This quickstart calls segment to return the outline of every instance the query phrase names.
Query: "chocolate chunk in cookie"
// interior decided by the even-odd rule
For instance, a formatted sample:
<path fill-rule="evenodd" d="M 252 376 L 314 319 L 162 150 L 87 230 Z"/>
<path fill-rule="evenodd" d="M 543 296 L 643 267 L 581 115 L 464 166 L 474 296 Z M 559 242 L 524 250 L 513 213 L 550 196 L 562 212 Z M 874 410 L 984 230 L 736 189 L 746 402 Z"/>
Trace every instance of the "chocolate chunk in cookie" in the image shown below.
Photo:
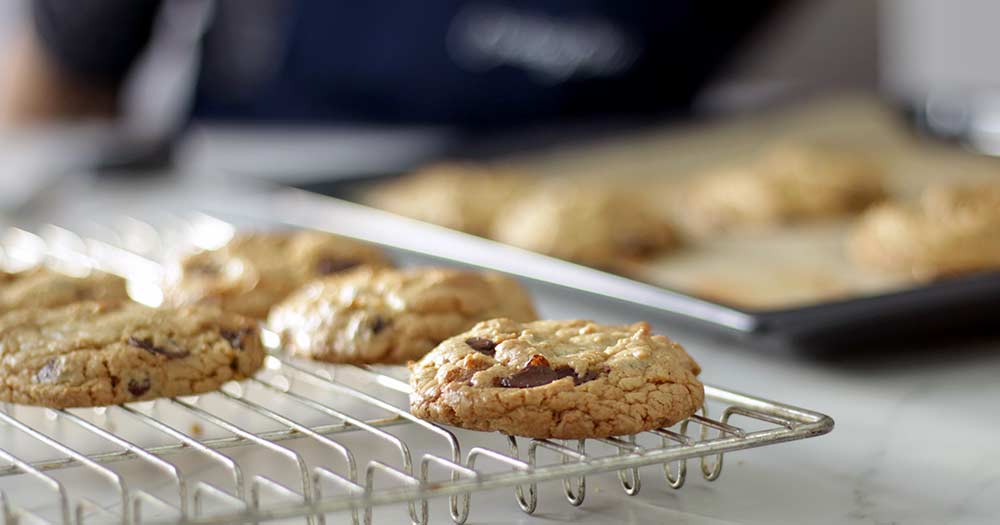
<path fill-rule="evenodd" d="M 189 356 L 190 352 L 184 349 L 177 347 L 175 343 L 171 342 L 162 346 L 157 346 L 150 337 L 140 338 L 130 336 L 127 340 L 129 345 L 145 350 L 155 355 L 161 355 L 170 359 L 176 359 Z"/>
<path fill-rule="evenodd" d="M 485 355 L 492 356 L 495 354 L 496 343 L 486 338 L 478 337 L 472 337 L 465 340 L 466 344 L 475 350 Z"/>
<path fill-rule="evenodd" d="M 220 329 L 220 335 L 229 342 L 230 346 L 237 350 L 244 350 L 244 345 L 248 342 L 248 338 L 255 338 L 259 337 L 256 328 L 252 326 L 245 326 L 234 330 L 232 329 Z"/>
<path fill-rule="evenodd" d="M 319 260 L 316 265 L 316 273 L 320 275 L 328 275 L 345 271 L 363 264 L 361 260 L 326 257 Z"/>

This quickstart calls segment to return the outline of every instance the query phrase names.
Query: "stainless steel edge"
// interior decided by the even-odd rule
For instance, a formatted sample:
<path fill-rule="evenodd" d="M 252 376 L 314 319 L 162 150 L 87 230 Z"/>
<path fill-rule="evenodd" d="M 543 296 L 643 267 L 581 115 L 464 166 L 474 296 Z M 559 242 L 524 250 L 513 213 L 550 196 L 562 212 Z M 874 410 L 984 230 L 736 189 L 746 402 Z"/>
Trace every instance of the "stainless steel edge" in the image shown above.
<path fill-rule="evenodd" d="M 247 198 L 252 202 L 233 201 L 219 207 L 217 211 L 229 214 L 248 216 L 247 210 L 253 210 L 252 216 L 259 218 L 262 213 L 275 221 L 295 226 L 326 231 L 394 248 L 455 261 L 648 307 L 691 320 L 723 327 L 741 333 L 753 333 L 761 327 L 754 316 L 741 311 L 612 274 L 423 222 L 403 217 L 359 204 L 295 189 L 281 189 L 273 193 Z"/>

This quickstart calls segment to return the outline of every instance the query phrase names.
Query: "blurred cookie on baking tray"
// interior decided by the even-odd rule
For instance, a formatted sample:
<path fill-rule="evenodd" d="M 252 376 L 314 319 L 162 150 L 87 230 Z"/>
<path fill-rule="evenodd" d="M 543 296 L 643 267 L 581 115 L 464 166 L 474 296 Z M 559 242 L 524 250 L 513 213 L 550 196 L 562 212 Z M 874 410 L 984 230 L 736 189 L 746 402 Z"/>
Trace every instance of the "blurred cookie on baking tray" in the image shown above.
<path fill-rule="evenodd" d="M 362 266 L 391 266 L 391 262 L 379 248 L 362 242 L 326 233 L 310 231 L 251 233 L 239 234 L 219 249 L 190 254 L 168 265 L 168 274 L 165 289 L 167 303 L 172 305 L 205 304 L 218 306 L 225 310 L 255 318 L 265 318 L 270 308 L 308 281 Z"/>
<path fill-rule="evenodd" d="M 704 403 L 704 386 L 698 379 L 700 367 L 679 344 L 662 335 L 654 335 L 646 322 L 629 325 L 603 325 L 584 320 L 519 322 L 508 319 L 495 319 L 478 324 L 469 331 L 448 339 L 418 362 L 411 364 L 411 412 L 420 418 L 464 428 L 540 438 L 577 439 L 625 435 L 672 425 L 694 414 Z"/>
<path fill-rule="evenodd" d="M 773 147 L 762 155 L 744 165 L 721 167 L 697 176 L 690 183 L 681 201 L 682 213 L 677 216 L 692 234 L 700 236 L 735 230 L 741 231 L 766 228 L 778 225 L 839 216 L 861 211 L 885 198 L 882 167 L 861 154 L 826 147 L 799 145 L 782 145 Z"/>
<path fill-rule="evenodd" d="M 153 309 L 136 303 L 123 301 L 86 301 L 59 308 L 26 308 L 0 315 L 0 401 L 60 408 L 110 405 L 157 398 L 196 394 L 216 390 L 227 381 L 247 378 L 260 368 L 265 357 L 256 321 L 213 308 L 199 307 Z"/>
<path fill-rule="evenodd" d="M 929 279 L 977 271 L 1000 269 L 1000 182 L 938 184 L 925 189 L 918 202 L 888 202 L 870 210 L 860 219 L 848 242 L 848 248 L 853 260 L 861 266 L 884 272 L 904 275 L 920 279 Z"/>
<path fill-rule="evenodd" d="M 273 309 L 268 320 L 268 327 L 280 335 L 285 349 L 293 354 L 323 361 L 346 363 L 401 363 L 421 357 L 442 341 L 469 328 L 480 321 L 497 317 L 508 317 L 524 321 L 534 320 L 537 315 L 527 291 L 515 279 L 495 273 L 444 268 L 364 269 L 315 281 L 303 287 Z"/>
<path fill-rule="evenodd" d="M 532 182 L 531 178 L 483 164 L 454 162 L 443 162 L 425 167 L 390 183 L 380 185 L 368 196 L 367 201 L 374 206 L 401 215 L 476 235 L 487 236 L 497 215 L 503 212 L 507 204 L 523 193 Z"/>
<path fill-rule="evenodd" d="M 599 181 L 567 179 L 550 180 L 537 185 L 528 193 L 511 202 L 498 216 L 491 236 L 498 241 L 541 253 L 591 266 L 614 270 L 617 263 L 625 259 L 649 256 L 672 248 L 678 244 L 678 238 L 672 226 L 661 213 L 654 212 L 648 199 L 641 192 Z"/>
<path fill-rule="evenodd" d="M 94 270 L 83 276 L 72 276 L 41 266 L 19 272 L 0 272 L 0 313 L 22 308 L 46 308 L 63 306 L 84 300 L 127 300 L 126 282 L 123 278 Z"/>

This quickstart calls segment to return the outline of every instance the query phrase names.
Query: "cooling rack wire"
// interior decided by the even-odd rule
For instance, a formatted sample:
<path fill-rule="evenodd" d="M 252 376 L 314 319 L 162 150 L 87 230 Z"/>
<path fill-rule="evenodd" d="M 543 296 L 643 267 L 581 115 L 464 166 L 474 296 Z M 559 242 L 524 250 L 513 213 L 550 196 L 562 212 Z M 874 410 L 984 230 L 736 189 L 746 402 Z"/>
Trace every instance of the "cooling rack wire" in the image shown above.
<path fill-rule="evenodd" d="M 516 505 L 530 515 L 538 507 L 539 483 L 560 480 L 567 503 L 578 507 L 585 502 L 587 476 L 616 473 L 623 491 L 633 497 L 643 488 L 640 467 L 657 468 L 669 487 L 680 490 L 688 478 L 688 460 L 697 460 L 699 475 L 708 482 L 720 478 L 725 453 L 822 435 L 832 430 L 834 421 L 823 414 L 708 385 L 703 410 L 677 425 L 630 436 L 574 441 L 529 439 L 451 429 L 415 418 L 407 411 L 405 371 L 393 367 L 335 366 L 297 360 L 283 355 L 273 334 L 264 333 L 270 352 L 264 371 L 244 383 L 231 383 L 216 393 L 94 409 L 55 410 L 4 404 L 0 417 L 0 509 L 5 523 L 253 523 L 294 518 L 312 524 L 332 522 L 371 523 L 377 508 L 400 504 L 413 524 L 440 523 L 445 513 L 458 525 L 469 519 L 474 493 L 511 487 Z M 32 232 L 10 227 L 0 238 L 5 266 L 16 269 L 43 262 L 73 273 L 95 267 L 128 277 L 133 298 L 155 305 L 163 298 L 156 286 L 165 271 L 158 258 L 175 250 L 218 246 L 232 235 L 233 226 L 208 215 L 174 218 L 159 227 L 128 217 L 106 226 L 92 224 L 86 237 L 51 224 Z"/>

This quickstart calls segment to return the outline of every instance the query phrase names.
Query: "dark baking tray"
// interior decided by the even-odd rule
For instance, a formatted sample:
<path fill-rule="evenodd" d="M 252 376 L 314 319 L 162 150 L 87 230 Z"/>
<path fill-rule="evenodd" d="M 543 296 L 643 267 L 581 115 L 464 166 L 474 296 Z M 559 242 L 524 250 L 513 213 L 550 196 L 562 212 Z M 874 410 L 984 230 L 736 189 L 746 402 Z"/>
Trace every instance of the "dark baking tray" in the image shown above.
<path fill-rule="evenodd" d="M 717 303 L 675 291 L 504 246 L 497 243 L 356 205 L 362 195 L 374 185 L 397 176 L 392 175 L 347 179 L 297 185 L 303 192 L 297 198 L 309 201 L 318 208 L 338 208 L 341 214 L 362 214 L 375 211 L 378 220 L 400 220 L 408 227 L 425 228 L 434 235 L 456 236 L 456 242 L 471 244 L 473 250 L 504 250 L 512 253 L 501 263 L 477 261 L 460 253 L 442 255 L 444 259 L 506 271 L 529 278 L 615 298 L 644 308 L 650 315 L 721 335 L 738 338 L 760 346 L 807 351 L 842 350 L 846 345 L 889 344 L 914 341 L 952 331 L 1000 334 L 1000 271 L 947 279 L 890 292 L 773 310 L 748 310 Z M 385 237 L 379 238 L 308 220 L 312 226 L 391 245 Z M 543 265 L 563 265 L 565 271 L 551 270 L 556 275 L 539 279 L 540 275 L 531 275 Z M 510 265 L 514 258 L 539 258 L 536 266 L 521 264 L 522 272 Z M 412 251 L 435 255 L 414 245 Z"/>

